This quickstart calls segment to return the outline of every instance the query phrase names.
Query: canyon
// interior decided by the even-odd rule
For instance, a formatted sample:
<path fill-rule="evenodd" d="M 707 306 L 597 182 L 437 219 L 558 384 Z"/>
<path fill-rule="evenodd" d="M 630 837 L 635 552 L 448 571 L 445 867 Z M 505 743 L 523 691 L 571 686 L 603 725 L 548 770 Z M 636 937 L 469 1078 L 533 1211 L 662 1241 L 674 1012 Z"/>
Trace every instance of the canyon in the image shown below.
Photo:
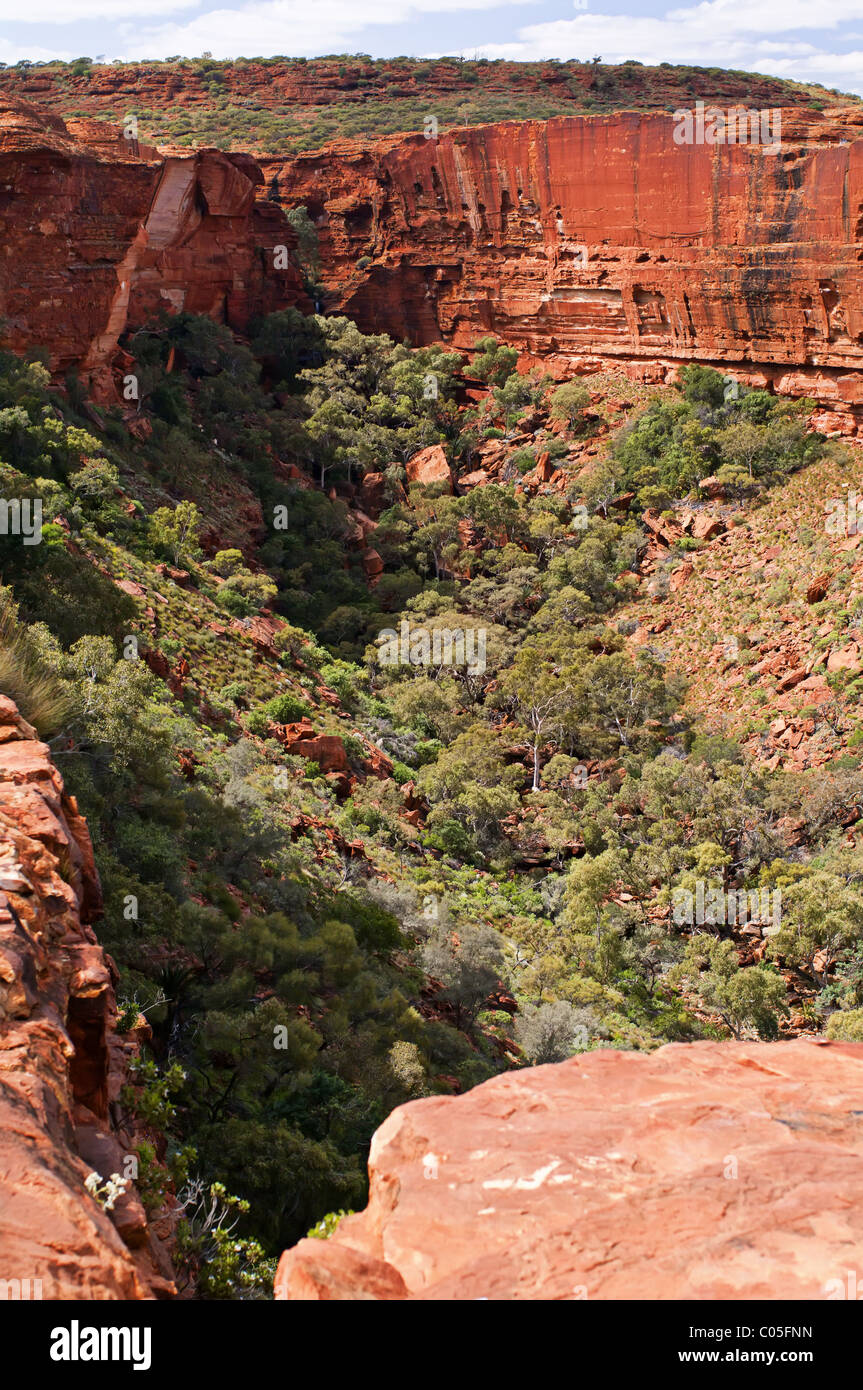
<path fill-rule="evenodd" d="M 76 374 L 94 401 L 116 405 L 135 363 L 126 342 L 160 310 L 204 314 L 245 335 L 256 316 L 292 306 L 311 311 L 286 210 L 305 206 L 317 227 L 326 310 L 352 317 L 363 331 L 468 350 L 487 332 L 520 349 L 521 364 L 561 378 L 620 367 L 641 384 L 671 383 L 684 363 L 703 362 L 781 394 L 814 396 L 826 432 L 863 435 L 863 114 L 856 108 L 782 112 L 783 148 L 678 146 L 670 114 L 570 116 L 338 144 L 289 158 L 139 144 L 114 127 L 4 97 L 0 119 L 0 312 L 5 347 L 43 355 L 56 381 Z M 370 1157 L 371 1194 L 367 1211 L 346 1217 L 328 1241 L 305 1239 L 282 1256 L 274 1290 L 279 1301 L 836 1297 L 863 1235 L 860 1116 L 863 1044 L 797 1038 L 779 1044 L 705 1041 L 630 1053 L 603 1046 L 557 1065 L 514 1070 L 459 1095 L 435 1095 L 397 1107 L 376 1133 Z M 148 1025 L 118 1031 L 115 964 L 97 942 L 102 896 L 88 830 L 44 743 L 0 693 L 0 1203 L 5 1279 L 38 1280 L 46 1299 L 146 1299 L 176 1295 L 168 1218 L 154 1227 L 133 1185 L 109 1212 L 85 1190 L 88 1172 L 119 1173 L 136 1140 L 121 1096 Z M 752 546 L 702 509 L 689 525 L 716 548 L 677 572 L 669 608 L 680 630 L 721 555 L 727 572 L 744 571 Z M 802 687 L 819 638 L 817 613 L 803 642 L 765 650 L 765 675 L 800 675 L 767 752 L 808 740 L 813 687 Z M 302 719 L 276 727 L 286 755 L 316 762 L 342 798 L 354 783 L 345 740 Z M 491 480 L 507 449 L 487 440 L 484 470 L 454 480 L 444 448 L 434 444 L 407 459 L 407 480 L 468 488 Z M 275 624 L 259 617 L 231 620 L 276 666 Z M 370 775 L 386 780 L 394 764 L 377 746 L 361 748 Z M 553 485 L 546 451 L 521 486 Z M 642 646 L 672 624 L 667 614 L 632 635 Z M 814 604 L 825 597 L 832 575 L 810 576 Z M 827 655 L 858 668 L 856 641 Z M 364 858 L 363 839 L 340 840 L 339 854 Z M 385 564 L 367 547 L 364 570 L 377 579 Z M 183 664 L 163 663 L 182 698 Z M 819 743 L 806 752 L 806 767 L 829 760 Z M 666 549 L 678 539 L 646 512 Z M 147 592 L 128 576 L 117 583 L 142 599 Z M 369 494 L 384 478 L 370 470 L 362 481 Z M 419 818 L 408 781 L 401 798 Z"/>
<path fill-rule="evenodd" d="M 311 309 L 295 260 L 296 235 L 282 210 L 305 206 L 317 228 L 325 309 L 352 317 L 361 329 L 424 345 L 440 341 L 465 350 L 488 332 L 521 349 L 523 366 L 540 366 L 558 379 L 615 365 L 645 383 L 671 382 L 682 363 L 695 361 L 726 368 L 742 381 L 790 395 L 809 394 L 828 410 L 835 430 L 855 434 L 863 422 L 863 391 L 857 374 L 863 360 L 863 111 L 855 106 L 816 111 L 782 110 L 782 146 L 676 144 L 674 117 L 663 113 L 623 113 L 513 122 L 365 142 L 337 141 L 322 150 L 287 158 L 136 145 L 119 129 L 88 119 L 62 119 L 6 96 L 0 120 L 0 308 L 8 347 L 42 349 L 57 378 L 73 368 L 101 399 L 116 399 L 132 363 L 119 341 L 161 309 L 206 313 L 243 333 L 256 315 L 291 305 Z"/>

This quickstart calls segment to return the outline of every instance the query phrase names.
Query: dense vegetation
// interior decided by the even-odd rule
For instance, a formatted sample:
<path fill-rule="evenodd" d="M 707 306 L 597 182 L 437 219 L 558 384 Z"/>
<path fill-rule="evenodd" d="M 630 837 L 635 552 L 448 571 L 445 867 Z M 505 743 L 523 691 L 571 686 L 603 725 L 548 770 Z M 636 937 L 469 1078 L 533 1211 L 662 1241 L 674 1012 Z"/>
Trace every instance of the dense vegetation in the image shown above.
<path fill-rule="evenodd" d="M 823 439 L 807 430 L 812 401 L 779 399 L 762 390 L 740 391 L 736 384 L 711 369 L 692 367 L 683 369 L 684 392 L 679 400 L 655 399 L 641 417 L 617 437 L 612 468 L 615 481 L 635 490 L 640 508 L 667 508 L 674 498 L 683 497 L 709 476 L 715 476 L 727 494 L 742 495 L 756 483 L 774 482 L 823 456 Z"/>
<path fill-rule="evenodd" d="M 470 369 L 490 387 L 480 404 L 459 404 L 459 355 L 362 335 L 347 319 L 307 319 L 290 310 L 257 323 L 247 344 L 207 320 L 181 315 L 154 323 L 128 341 L 139 383 L 139 411 L 130 420 L 87 403 L 73 379 L 58 393 L 40 364 L 0 357 L 0 494 L 43 502 L 42 544 L 0 535 L 0 685 L 39 727 L 89 822 L 107 902 L 100 937 L 122 969 L 122 1028 L 146 1016 L 153 1035 L 126 1101 L 153 1130 L 140 1152 L 142 1191 L 155 1209 L 168 1183 L 218 1183 L 228 1205 L 242 1200 L 243 1242 L 214 1252 L 190 1223 L 184 1235 L 190 1269 L 214 1297 L 255 1290 L 268 1257 L 334 1211 L 362 1204 L 367 1143 L 386 1113 L 409 1097 L 468 1088 L 503 1068 L 560 1059 L 584 1047 L 654 1048 L 667 1039 L 778 1034 L 788 1010 L 783 970 L 793 972 L 812 1025 L 838 1036 L 863 1037 L 863 857 L 843 839 L 863 805 L 859 762 L 798 776 L 751 767 L 733 741 L 694 727 L 681 706 L 685 691 L 654 655 L 630 651 L 617 610 L 633 596 L 646 546 L 643 509 L 668 507 L 715 471 L 743 501 L 785 474 L 825 457 L 825 440 L 806 431 L 802 411 L 756 391 L 729 398 L 718 374 L 691 368 L 678 391 L 656 398 L 580 473 L 571 450 L 597 427 L 585 388 L 517 374 L 514 352 L 484 339 Z M 730 925 L 682 929 L 670 913 L 674 891 L 701 880 L 726 889 L 783 889 L 783 923 L 763 962 L 742 966 Z M 469 473 L 492 440 L 509 451 L 499 480 L 455 497 L 440 487 L 408 487 L 405 464 L 421 447 L 441 443 L 457 475 Z M 484 634 L 484 660 L 383 662 L 379 634 L 405 628 L 411 648 L 434 628 Z M 286 751 L 285 726 L 303 719 L 344 746 L 349 778 Z M 384 505 L 373 539 L 384 573 L 369 586 L 356 517 L 357 488 L 373 474 Z M 523 484 L 544 453 L 570 473 L 565 488 L 533 491 Z"/>

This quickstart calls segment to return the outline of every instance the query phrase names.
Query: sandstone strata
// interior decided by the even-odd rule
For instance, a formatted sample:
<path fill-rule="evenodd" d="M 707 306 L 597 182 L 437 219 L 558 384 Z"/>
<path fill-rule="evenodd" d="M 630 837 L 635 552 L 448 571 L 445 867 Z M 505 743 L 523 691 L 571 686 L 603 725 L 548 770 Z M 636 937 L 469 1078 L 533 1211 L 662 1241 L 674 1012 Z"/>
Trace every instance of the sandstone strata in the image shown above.
<path fill-rule="evenodd" d="M 162 309 L 208 315 L 243 332 L 253 317 L 297 303 L 309 309 L 291 253 L 296 236 L 276 204 L 257 198 L 262 173 L 250 156 L 207 150 L 155 150 L 126 139 L 122 130 L 90 120 L 68 121 L 6 97 L 0 104 L 0 303 L 4 345 L 25 354 L 42 348 L 55 375 L 77 370 L 103 398 L 115 399 L 114 367 L 120 376 L 135 370 L 131 359 L 118 359 L 118 341 Z M 289 256 L 273 254 L 278 246 L 286 246 Z"/>
<path fill-rule="evenodd" d="M 264 159 L 261 164 L 287 204 L 307 206 L 317 223 L 331 306 L 353 317 L 362 329 L 427 344 L 439 340 L 470 348 L 481 333 L 493 332 L 560 376 L 621 362 L 644 381 L 666 381 L 688 360 L 725 365 L 744 380 L 792 394 L 813 394 L 853 429 L 863 400 L 863 271 L 863 117 L 855 107 L 824 113 L 783 110 L 779 153 L 751 144 L 677 145 L 672 115 L 636 113 L 505 123 L 443 132 L 438 139 L 392 136 L 372 144 L 340 142 L 290 160 Z"/>
<path fill-rule="evenodd" d="M 801 1041 L 777 1044 L 704 1042 L 667 1045 L 651 1055 L 598 1050 L 559 1064 L 504 1074 L 459 1097 L 435 1097 L 403 1105 L 386 1120 L 371 1143 L 369 1205 L 363 1213 L 343 1220 L 329 1241 L 305 1240 L 281 1257 L 275 1296 L 290 1300 L 377 1299 L 815 1299 L 838 1296 L 863 1241 L 863 1045 Z"/>
<path fill-rule="evenodd" d="M 54 1299 L 144 1299 L 173 1293 L 170 1259 L 148 1222 L 132 1185 L 109 1215 L 83 1186 L 90 1171 L 123 1174 L 132 1138 L 121 1129 L 118 1097 L 136 1035 L 115 1033 L 114 964 L 99 946 L 91 924 L 101 913 L 101 892 L 87 828 L 44 746 L 8 699 L 0 695 L 0 1278 L 9 1296 Z"/>

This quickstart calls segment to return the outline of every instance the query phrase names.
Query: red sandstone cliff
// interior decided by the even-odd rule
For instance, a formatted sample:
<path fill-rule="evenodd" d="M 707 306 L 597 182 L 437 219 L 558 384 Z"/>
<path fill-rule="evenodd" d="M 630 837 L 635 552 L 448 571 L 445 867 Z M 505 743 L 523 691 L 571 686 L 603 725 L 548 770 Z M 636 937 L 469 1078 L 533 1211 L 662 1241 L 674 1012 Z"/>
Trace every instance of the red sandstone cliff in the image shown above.
<path fill-rule="evenodd" d="M 857 429 L 863 414 L 863 116 L 857 107 L 820 115 L 784 110 L 780 153 L 749 145 L 677 145 L 672 116 L 629 113 L 483 126 L 446 132 L 437 139 L 392 136 L 368 147 L 344 141 L 288 161 L 202 151 L 135 148 L 117 130 L 89 121 L 63 121 L 7 98 L 0 119 L 0 308 L 6 344 L 20 350 L 44 347 L 55 373 L 74 368 L 110 399 L 119 338 L 163 307 L 210 314 L 242 332 L 254 314 L 297 303 L 308 310 L 296 268 L 276 269 L 273 247 L 295 245 L 295 236 L 276 203 L 255 196 L 265 177 L 288 205 L 306 204 L 318 224 L 329 306 L 354 317 L 361 328 L 426 343 L 441 339 L 468 348 L 483 331 L 496 333 L 560 376 L 615 361 L 646 380 L 667 380 L 683 361 L 723 363 L 751 381 L 793 394 L 809 393 L 838 411 L 845 429 Z"/>
<path fill-rule="evenodd" d="M 317 221 L 330 306 L 354 318 L 364 331 L 384 331 L 420 344 L 442 339 L 465 348 L 489 330 L 561 373 L 595 368 L 610 360 L 631 364 L 633 372 L 660 381 L 683 360 L 725 364 L 793 394 L 808 392 L 840 408 L 863 400 L 863 187 L 863 115 L 851 108 L 828 114 L 782 112 L 782 147 L 777 155 L 753 145 L 676 145 L 673 118 L 664 114 L 561 118 L 545 122 L 512 122 L 445 132 L 438 139 L 391 137 L 366 147 L 344 141 L 288 161 L 262 160 L 267 180 L 276 177 L 285 203 L 306 206 Z"/>
<path fill-rule="evenodd" d="M 92 121 L 68 121 L 6 97 L 0 105 L 0 317 L 4 345 L 22 353 L 44 348 L 55 374 L 74 367 L 104 396 L 113 396 L 111 372 L 120 336 L 164 307 L 209 315 L 243 332 L 252 316 L 297 303 L 309 309 L 295 264 L 276 269 L 275 246 L 295 247 L 295 235 L 276 204 L 255 196 L 263 176 L 250 156 L 139 147 L 114 128 Z"/>
<path fill-rule="evenodd" d="M 329 1240 L 306 1239 L 281 1257 L 275 1297 L 288 1300 L 663 1299 L 813 1299 L 857 1297 L 843 1290 L 863 1241 L 863 1045 L 797 1041 L 777 1044 L 703 1042 L 666 1045 L 651 1055 L 599 1050 L 560 1064 L 504 1074 L 459 1097 L 434 1097 L 400 1107 L 387 1119 L 372 1141 L 370 1201 L 364 1213 L 344 1219 Z"/>
<path fill-rule="evenodd" d="M 83 1186 L 91 1170 L 104 1177 L 124 1172 L 133 1137 L 122 1130 L 117 1104 L 135 1034 L 115 1034 L 114 964 L 99 946 L 91 925 L 101 912 L 101 892 L 87 827 L 50 760 L 49 751 L 7 698 L 0 694 L 0 1283 L 5 1281 L 6 1297 L 61 1299 L 143 1299 L 173 1294 L 172 1268 L 164 1245 L 150 1228 L 132 1185 L 108 1214 Z"/>

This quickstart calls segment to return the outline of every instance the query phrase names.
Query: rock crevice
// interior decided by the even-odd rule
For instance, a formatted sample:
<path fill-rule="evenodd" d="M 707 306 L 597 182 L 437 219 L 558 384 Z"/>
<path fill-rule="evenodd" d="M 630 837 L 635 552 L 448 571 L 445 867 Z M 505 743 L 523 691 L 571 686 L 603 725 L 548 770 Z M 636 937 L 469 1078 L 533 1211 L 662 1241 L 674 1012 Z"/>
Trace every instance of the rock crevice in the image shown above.
<path fill-rule="evenodd" d="M 77 370 L 97 397 L 109 402 L 123 396 L 114 377 L 119 339 L 165 309 L 207 315 L 243 333 L 254 317 L 293 305 L 312 310 L 292 257 L 297 237 L 278 206 L 256 196 L 263 179 L 259 166 L 246 154 L 225 155 L 216 150 L 154 149 L 125 139 L 121 130 L 90 119 L 64 122 L 21 101 L 5 97 L 0 102 L 0 302 L 4 345 L 24 354 L 42 348 L 54 375 Z"/>

